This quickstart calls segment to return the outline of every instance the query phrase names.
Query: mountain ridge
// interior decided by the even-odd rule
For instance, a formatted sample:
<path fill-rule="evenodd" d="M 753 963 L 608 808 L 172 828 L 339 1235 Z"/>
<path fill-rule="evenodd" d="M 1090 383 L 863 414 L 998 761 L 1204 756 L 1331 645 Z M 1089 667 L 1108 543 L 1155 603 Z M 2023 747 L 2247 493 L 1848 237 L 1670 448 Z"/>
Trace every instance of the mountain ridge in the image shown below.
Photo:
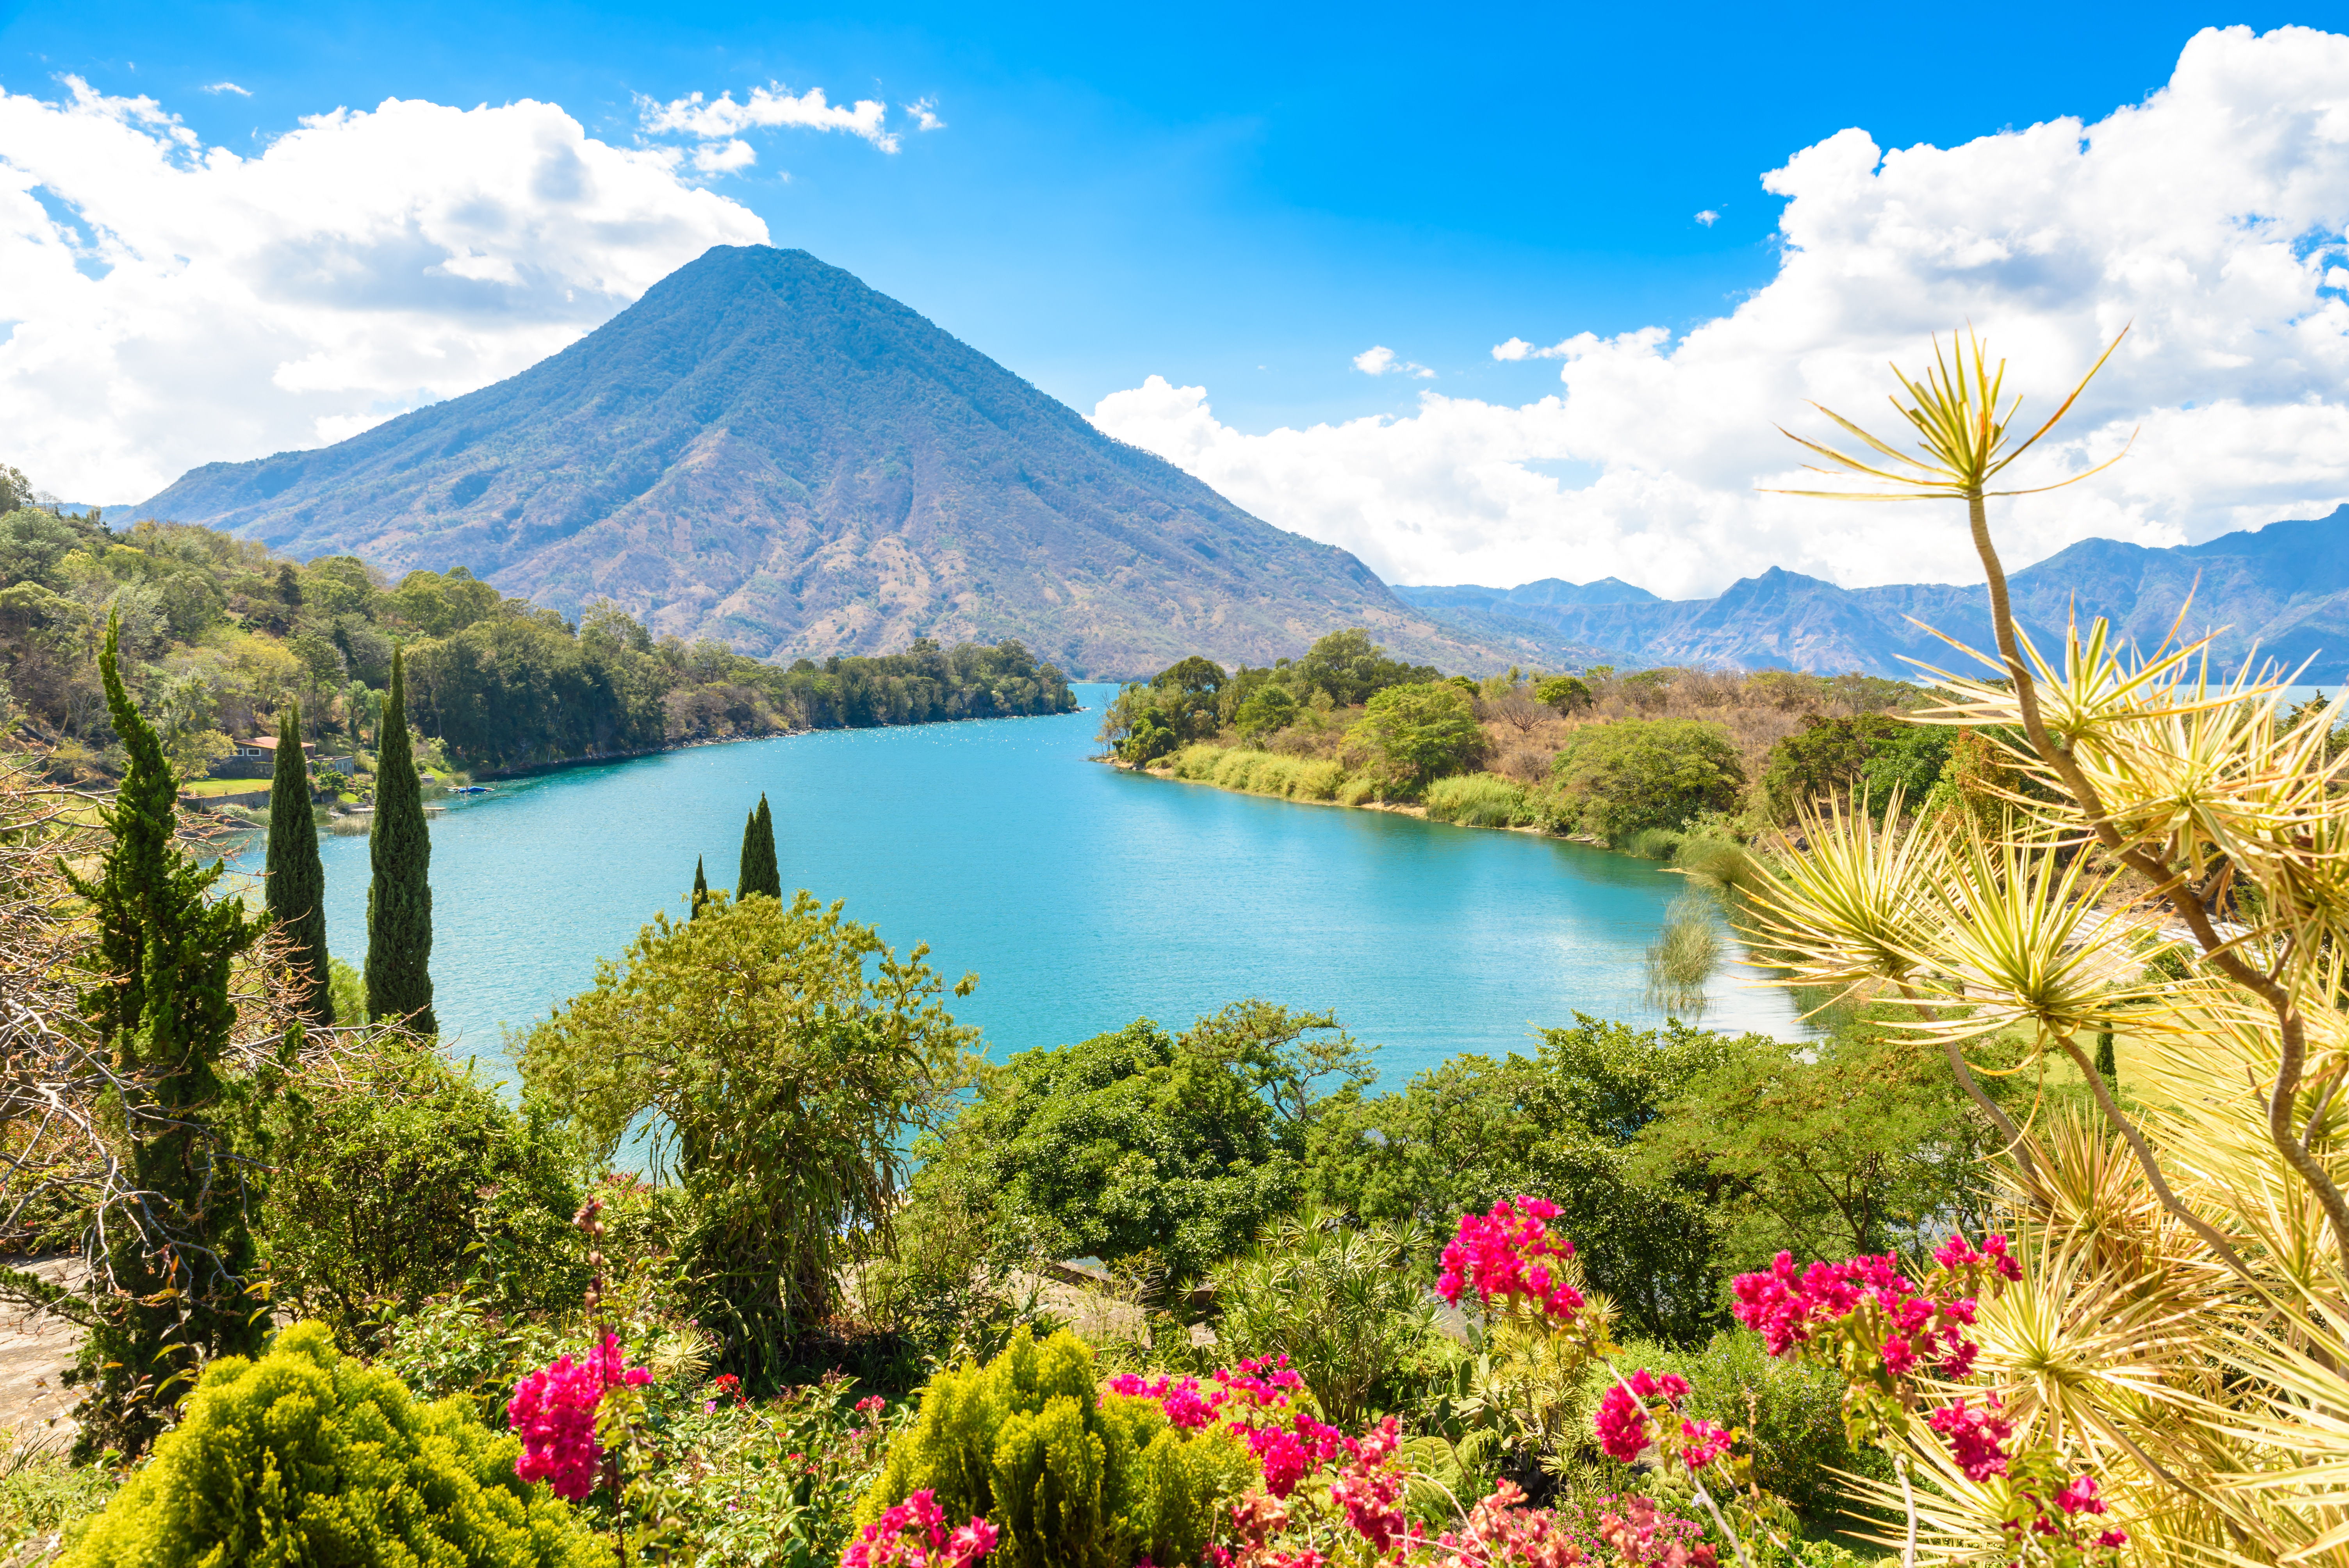
<path fill-rule="evenodd" d="M 1403 656 L 1455 668 L 1569 659 L 1577 651 L 1536 622 L 1439 621 L 1406 605 L 1352 554 L 1272 527 L 1155 456 L 1113 438 L 914 311 L 802 251 L 719 246 L 669 275 L 596 331 L 509 379 L 402 416 L 330 447 L 191 469 L 138 510 L 159 517 L 220 527 L 299 555 L 355 552 L 395 569 L 456 565 L 567 614 L 608 597 L 665 635 L 711 636 L 768 658 L 886 651 L 926 634 L 945 641 L 1019 639 L 1074 675 L 1144 675 L 1193 652 L 1265 664 L 1341 626 L 1361 624 Z"/>
<path fill-rule="evenodd" d="M 2017 622 L 2052 658 L 2075 606 L 2082 621 L 2105 614 L 2119 635 L 2151 649 L 2185 616 L 2189 637 L 2211 633 L 2214 660 L 2231 667 L 2254 652 L 2292 669 L 2313 658 L 2305 678 L 2335 685 L 2349 679 L 2349 504 L 2321 519 L 2282 521 L 2187 546 L 2152 547 L 2104 539 L 2083 540 L 2009 575 Z M 1469 604 L 1603 650 L 1609 662 L 1634 665 L 1695 664 L 1865 673 L 1908 679 L 1924 666 L 1962 670 L 1971 661 L 1925 626 L 1980 650 L 1992 646 L 1985 586 L 1911 583 L 1851 589 L 1775 566 L 1704 600 L 1579 603 L 1500 588 L 1398 585 L 1395 595 L 1442 618 Z"/>

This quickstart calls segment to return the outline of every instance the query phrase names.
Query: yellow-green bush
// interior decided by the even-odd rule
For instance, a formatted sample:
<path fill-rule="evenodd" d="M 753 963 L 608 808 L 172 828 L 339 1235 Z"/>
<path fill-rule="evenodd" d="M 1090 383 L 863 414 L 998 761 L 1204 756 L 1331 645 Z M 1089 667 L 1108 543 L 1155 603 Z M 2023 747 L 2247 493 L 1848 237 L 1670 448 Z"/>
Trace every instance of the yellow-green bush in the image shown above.
<path fill-rule="evenodd" d="M 419 1404 L 395 1377 L 338 1355 L 324 1325 L 305 1322 L 285 1330 L 259 1360 L 224 1357 L 206 1368 L 178 1428 L 159 1439 L 153 1460 L 123 1487 L 65 1559 L 68 1568 L 174 1568 L 180 1564 L 270 1563 L 533 1565 L 606 1568 L 610 1556 L 566 1505 L 513 1473 L 520 1440 L 491 1432 L 460 1401 Z"/>
<path fill-rule="evenodd" d="M 1199 1560 L 1224 1500 L 1238 1493 L 1257 1469 L 1246 1448 L 1226 1432 L 1178 1430 L 1154 1400 L 1101 1393 L 1090 1346 L 1068 1331 L 1039 1343 L 1023 1325 L 1004 1352 L 983 1368 L 973 1363 L 937 1375 L 923 1388 L 916 1423 L 891 1444 L 880 1476 L 856 1511 L 860 1527 L 918 1490 L 931 1490 L 950 1523 L 983 1515 L 1001 1531 L 997 1568 L 1127 1568 L 1145 1554 L 1154 1563 L 1177 1563 Z"/>
<path fill-rule="evenodd" d="M 1475 773 L 1436 779 L 1427 788 L 1426 810 L 1430 819 L 1476 827 L 1506 827 L 1531 821 L 1526 789 L 1511 780 L 1487 773 Z"/>

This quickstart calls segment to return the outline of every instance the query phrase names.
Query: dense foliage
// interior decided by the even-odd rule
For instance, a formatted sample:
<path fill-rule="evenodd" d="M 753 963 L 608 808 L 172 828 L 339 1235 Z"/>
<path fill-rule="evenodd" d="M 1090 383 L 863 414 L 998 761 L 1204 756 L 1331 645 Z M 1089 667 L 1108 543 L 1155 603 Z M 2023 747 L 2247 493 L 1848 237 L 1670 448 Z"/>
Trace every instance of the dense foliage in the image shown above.
<path fill-rule="evenodd" d="M 1734 806 L 1744 781 L 1742 765 L 1724 728 L 1698 720 L 1629 718 L 1578 730 L 1558 753 L 1554 766 L 1558 783 L 1580 803 L 1578 820 L 1586 830 L 1608 840 L 1646 830 L 1677 830 L 1704 811 L 1724 811 Z"/>
<path fill-rule="evenodd" d="M 230 1356 L 207 1367 L 181 1424 L 159 1442 L 155 1457 L 116 1496 L 65 1560 L 75 1568 L 188 1568 L 225 1563 L 471 1563 L 494 1568 L 598 1568 L 610 1556 L 566 1507 L 514 1475 L 515 1439 L 492 1434 L 460 1402 L 419 1406 L 394 1377 L 338 1354 L 322 1325 L 289 1327 L 256 1361 Z"/>
<path fill-rule="evenodd" d="M 345 1346 L 369 1346 L 386 1317 L 409 1312 L 460 1284 L 507 1310 L 554 1305 L 578 1296 L 586 1276 L 569 1223 L 580 1199 L 574 1143 L 535 1100 L 516 1111 L 490 1086 L 416 1042 L 392 1036 L 366 1044 L 346 1058 L 335 1081 L 302 1086 L 279 1110 L 278 1164 L 264 1213 L 269 1267 L 278 1300 L 304 1316 L 324 1320 Z"/>
<path fill-rule="evenodd" d="M 936 1117 L 964 1078 L 971 1030 L 955 1024 L 939 1001 L 944 984 L 923 962 L 926 947 L 899 959 L 872 931 L 801 892 L 788 905 L 762 895 L 730 903 L 721 892 L 680 924 L 657 916 L 618 963 L 599 963 L 596 984 L 533 1030 L 521 1044 L 524 1083 L 547 1104 L 564 1106 L 606 1160 L 649 1110 L 648 1154 L 680 1186 L 688 1228 L 678 1242 L 702 1325 L 719 1337 L 728 1367 L 758 1386 L 772 1383 L 792 1341 L 830 1318 L 840 1269 L 886 1228 L 902 1172 L 901 1140 Z"/>
<path fill-rule="evenodd" d="M 1013 1255 L 1096 1256 L 1179 1284 L 1195 1280 L 1218 1260 L 1246 1249 L 1261 1225 L 1290 1205 L 1300 1187 L 1303 1139 L 1319 1102 L 1312 1090 L 1322 1077 L 1360 1078 L 1362 1058 L 1330 1018 L 1251 1002 L 1234 1006 L 1176 1036 L 1147 1019 L 1074 1045 L 1019 1053 L 981 1078 L 977 1097 L 942 1140 L 916 1149 L 925 1162 L 915 1189 L 917 1207 L 933 1192 L 984 1202 L 986 1222 Z"/>
<path fill-rule="evenodd" d="M 27 506 L 0 515 L 0 718 L 16 718 L 67 768 L 119 772 L 121 756 L 96 668 L 99 631 L 109 614 L 120 618 L 124 678 L 184 775 L 191 778 L 299 698 L 308 738 L 362 754 L 372 751 L 395 641 L 406 645 L 412 721 L 462 766 L 502 768 L 800 727 L 840 727 L 1069 711 L 1076 705 L 1062 676 L 1015 642 L 943 648 L 924 639 L 902 655 L 799 661 L 787 669 L 736 655 L 719 643 L 656 639 L 639 624 L 607 606 L 590 606 L 577 624 L 475 579 L 464 569 L 410 572 L 393 583 L 352 556 L 296 562 L 216 530 L 143 521 L 127 529 Z"/>

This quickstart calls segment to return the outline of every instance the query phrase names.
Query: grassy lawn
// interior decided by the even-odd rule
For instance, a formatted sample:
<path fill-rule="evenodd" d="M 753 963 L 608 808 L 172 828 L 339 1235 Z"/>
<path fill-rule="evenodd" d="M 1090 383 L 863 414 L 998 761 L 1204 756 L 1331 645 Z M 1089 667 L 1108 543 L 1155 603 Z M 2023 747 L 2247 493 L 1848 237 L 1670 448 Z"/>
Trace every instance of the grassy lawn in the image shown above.
<path fill-rule="evenodd" d="M 265 779 L 207 779 L 181 784 L 181 793 L 202 798 L 257 792 L 267 793 L 271 787 L 271 780 Z"/>

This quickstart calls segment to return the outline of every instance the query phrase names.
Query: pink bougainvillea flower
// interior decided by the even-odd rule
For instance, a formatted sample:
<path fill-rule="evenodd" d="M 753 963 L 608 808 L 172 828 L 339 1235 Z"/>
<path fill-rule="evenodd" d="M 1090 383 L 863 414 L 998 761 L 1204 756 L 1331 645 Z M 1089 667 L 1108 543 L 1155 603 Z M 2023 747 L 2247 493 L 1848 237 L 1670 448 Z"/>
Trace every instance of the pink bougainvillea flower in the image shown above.
<path fill-rule="evenodd" d="M 2007 1457 L 2002 1447 L 2011 1435 L 2011 1424 L 2000 1418 L 2001 1403 L 1995 1395 L 1986 1396 L 1983 1410 L 1974 1412 L 1965 1398 L 1937 1409 L 1928 1417 L 1928 1425 L 1949 1442 L 1954 1460 L 1970 1479 L 1979 1482 L 2007 1474 Z"/>
<path fill-rule="evenodd" d="M 1331 1502 L 1344 1510 L 1350 1523 L 1370 1544 L 1374 1555 L 1383 1557 L 1398 1548 L 1407 1536 L 1402 1501 L 1404 1478 L 1389 1464 L 1400 1445 L 1399 1418 L 1391 1415 L 1361 1439 L 1342 1439 L 1350 1461 L 1343 1467 L 1330 1491 Z"/>
<path fill-rule="evenodd" d="M 992 1551 L 1000 1538 L 996 1526 L 978 1516 L 947 1535 L 944 1515 L 930 1490 L 913 1491 L 904 1501 L 887 1510 L 843 1550 L 841 1568 L 969 1568 Z"/>
<path fill-rule="evenodd" d="M 1574 1256 L 1572 1243 L 1549 1232 L 1546 1222 L 1557 1217 L 1557 1206 L 1545 1200 L 1522 1195 L 1514 1201 L 1499 1200 L 1485 1215 L 1463 1214 L 1454 1239 L 1444 1249 L 1437 1290 L 1446 1302 L 1454 1305 L 1472 1288 L 1483 1305 L 1512 1298 L 1526 1298 L 1552 1316 L 1569 1320 L 1584 1306 L 1584 1299 L 1548 1262 Z"/>
<path fill-rule="evenodd" d="M 1691 1470 L 1702 1470 L 1731 1448 L 1733 1439 L 1729 1432 L 1714 1423 L 1701 1419 L 1686 1419 L 1682 1422 L 1681 1450 L 1683 1461 Z"/>
<path fill-rule="evenodd" d="M 1593 1422 L 1602 1450 L 1624 1464 L 1635 1463 L 1650 1441 L 1646 1400 L 1660 1398 L 1674 1409 L 1690 1390 L 1685 1380 L 1673 1374 L 1657 1375 L 1642 1367 L 1609 1387 L 1603 1395 Z"/>
<path fill-rule="evenodd" d="M 590 1349 L 585 1360 L 574 1363 L 567 1353 L 545 1368 L 520 1378 L 507 1407 L 510 1428 L 523 1440 L 515 1472 L 525 1481 L 547 1480 L 557 1496 L 574 1502 L 583 1499 L 593 1490 L 603 1451 L 595 1433 L 595 1414 L 606 1387 L 643 1385 L 651 1379 L 647 1368 L 627 1367 L 616 1335 L 607 1333 L 602 1344 Z"/>

